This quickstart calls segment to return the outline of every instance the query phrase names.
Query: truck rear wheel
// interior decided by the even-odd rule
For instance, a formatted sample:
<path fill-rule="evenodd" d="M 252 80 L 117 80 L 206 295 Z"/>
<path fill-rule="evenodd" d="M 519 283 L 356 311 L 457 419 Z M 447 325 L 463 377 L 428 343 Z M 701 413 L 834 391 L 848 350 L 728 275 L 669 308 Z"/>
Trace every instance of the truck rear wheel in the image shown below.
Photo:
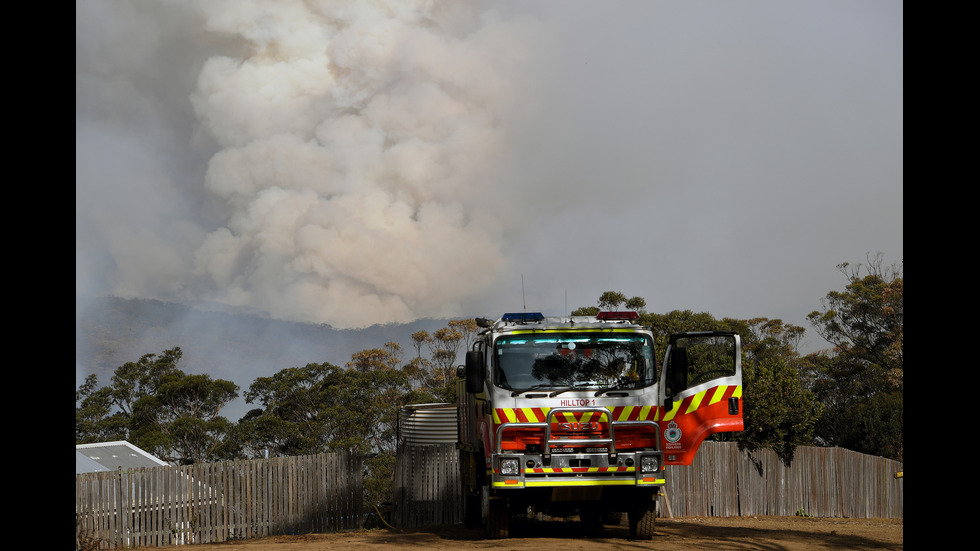
<path fill-rule="evenodd" d="M 654 534 L 657 511 L 657 505 L 656 496 L 654 496 L 637 504 L 630 510 L 628 514 L 631 538 L 639 540 L 651 540 Z"/>
<path fill-rule="evenodd" d="M 602 515 L 602 523 L 605 525 L 618 526 L 621 524 L 623 513 L 621 512 L 607 512 Z"/>
<path fill-rule="evenodd" d="M 483 524 L 480 489 L 483 485 L 483 481 L 476 468 L 476 458 L 475 453 L 461 450 L 459 454 L 459 460 L 463 491 L 463 518 L 465 526 L 469 528 L 480 528 Z"/>
<path fill-rule="evenodd" d="M 586 506 L 581 509 L 579 513 L 579 517 L 585 533 L 589 535 L 596 535 L 602 532 L 602 524 L 603 512 L 596 506 Z"/>
<path fill-rule="evenodd" d="M 464 525 L 469 528 L 478 528 L 482 525 L 480 497 L 481 496 L 468 494 L 464 498 L 463 508 L 464 510 Z"/>

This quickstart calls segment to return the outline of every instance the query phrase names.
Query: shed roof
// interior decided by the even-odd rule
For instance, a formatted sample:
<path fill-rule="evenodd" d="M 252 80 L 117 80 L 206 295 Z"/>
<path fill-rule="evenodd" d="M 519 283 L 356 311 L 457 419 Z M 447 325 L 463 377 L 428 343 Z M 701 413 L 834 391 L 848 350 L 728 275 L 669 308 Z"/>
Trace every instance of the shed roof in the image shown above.
<path fill-rule="evenodd" d="M 82 444 L 76 445 L 76 474 L 82 473 L 115 470 L 124 470 L 137 468 L 167 466 L 168 464 L 139 448 L 125 441 L 115 441 L 102 443 Z"/>
<path fill-rule="evenodd" d="M 76 474 L 95 472 L 109 471 L 109 469 L 93 460 L 80 451 L 76 449 Z"/>

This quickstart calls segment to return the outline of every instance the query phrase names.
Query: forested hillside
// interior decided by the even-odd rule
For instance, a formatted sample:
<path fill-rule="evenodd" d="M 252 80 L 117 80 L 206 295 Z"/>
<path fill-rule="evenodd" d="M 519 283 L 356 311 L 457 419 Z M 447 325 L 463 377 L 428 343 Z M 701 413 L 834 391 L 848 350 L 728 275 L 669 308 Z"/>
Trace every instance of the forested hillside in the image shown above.
<path fill-rule="evenodd" d="M 193 309 L 182 305 L 152 300 L 105 297 L 77 297 L 76 302 L 76 387 L 90 374 L 96 374 L 101 384 L 107 384 L 115 369 L 126 362 L 134 362 L 144 355 L 178 347 L 183 351 L 181 367 L 187 373 L 207 374 L 213 378 L 231 380 L 245 390 L 256 378 L 271 375 L 283 369 L 304 366 L 309 363 L 330 363 L 341 366 L 349 362 L 355 353 L 377 347 L 387 342 L 397 342 L 407 349 L 411 348 L 411 333 L 422 330 L 431 332 L 446 325 L 447 320 L 420 320 L 411 324 L 377 325 L 362 329 L 337 329 L 329 326 L 275 320 L 256 315 Z M 233 421 L 246 412 L 244 400 L 238 399 L 221 413 Z"/>

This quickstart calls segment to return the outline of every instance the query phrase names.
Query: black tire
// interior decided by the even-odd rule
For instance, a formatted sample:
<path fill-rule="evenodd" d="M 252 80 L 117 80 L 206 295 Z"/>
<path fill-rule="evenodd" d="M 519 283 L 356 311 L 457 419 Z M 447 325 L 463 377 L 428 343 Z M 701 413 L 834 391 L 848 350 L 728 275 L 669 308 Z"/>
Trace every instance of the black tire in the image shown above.
<path fill-rule="evenodd" d="M 483 480 L 476 468 L 476 455 L 471 452 L 460 450 L 459 459 L 464 496 L 463 503 L 463 521 L 465 526 L 469 528 L 481 528 L 483 524 L 483 515 L 481 507 L 481 491 Z"/>
<path fill-rule="evenodd" d="M 622 512 L 607 512 L 602 515 L 602 524 L 612 526 L 619 526 L 622 520 L 623 514 Z"/>
<path fill-rule="evenodd" d="M 463 505 L 464 509 L 464 525 L 468 528 L 479 528 L 482 524 L 482 517 L 480 499 L 479 495 L 469 494 L 465 496 Z"/>
<path fill-rule="evenodd" d="M 630 535 L 632 539 L 641 540 L 648 540 L 652 539 L 655 531 L 655 524 L 657 513 L 657 504 L 656 497 L 651 497 L 650 499 L 644 500 L 629 511 L 629 515 Z"/>
<path fill-rule="evenodd" d="M 489 499 L 487 511 L 487 517 L 485 520 L 486 534 L 489 539 L 505 539 L 509 537 L 509 504 L 507 499 L 502 497 L 495 497 Z"/>
<path fill-rule="evenodd" d="M 592 536 L 598 535 L 602 530 L 602 520 L 603 516 L 601 511 L 598 507 L 592 506 L 582 507 L 579 513 L 579 517 L 585 534 Z"/>

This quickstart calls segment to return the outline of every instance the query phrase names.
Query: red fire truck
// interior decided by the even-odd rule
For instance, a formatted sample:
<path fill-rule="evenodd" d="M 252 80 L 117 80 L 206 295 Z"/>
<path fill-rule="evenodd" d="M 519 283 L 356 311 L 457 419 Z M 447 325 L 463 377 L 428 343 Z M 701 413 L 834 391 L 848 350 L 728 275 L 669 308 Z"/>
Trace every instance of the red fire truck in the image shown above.
<path fill-rule="evenodd" d="M 647 539 L 653 536 L 659 490 L 665 482 L 665 465 L 689 465 L 701 442 L 712 433 L 742 430 L 740 338 L 733 332 L 694 332 L 670 336 L 661 366 L 656 362 L 653 331 L 638 324 L 636 312 L 601 312 L 595 317 L 546 317 L 539 313 L 510 313 L 497 320 L 477 319 L 482 329 L 459 372 L 458 405 L 458 445 L 465 498 L 465 516 L 469 525 L 483 524 L 489 538 L 507 538 L 512 514 L 542 513 L 557 516 L 578 515 L 583 522 L 596 527 L 605 519 L 626 513 L 632 538 Z"/>

